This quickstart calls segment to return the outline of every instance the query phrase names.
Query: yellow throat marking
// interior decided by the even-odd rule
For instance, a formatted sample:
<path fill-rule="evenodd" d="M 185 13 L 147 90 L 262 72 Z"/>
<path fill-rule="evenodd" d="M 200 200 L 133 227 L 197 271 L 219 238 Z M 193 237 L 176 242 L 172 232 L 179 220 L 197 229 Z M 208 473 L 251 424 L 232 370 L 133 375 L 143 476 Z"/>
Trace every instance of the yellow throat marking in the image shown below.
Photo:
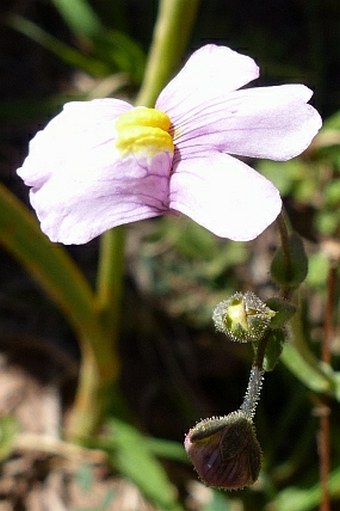
<path fill-rule="evenodd" d="M 158 153 L 165 151 L 173 152 L 174 148 L 173 139 L 170 133 L 171 122 L 168 115 L 154 108 L 137 107 L 119 116 L 116 121 L 115 126 L 117 133 L 116 147 L 124 155 L 128 153 L 145 152 L 151 157 Z"/>

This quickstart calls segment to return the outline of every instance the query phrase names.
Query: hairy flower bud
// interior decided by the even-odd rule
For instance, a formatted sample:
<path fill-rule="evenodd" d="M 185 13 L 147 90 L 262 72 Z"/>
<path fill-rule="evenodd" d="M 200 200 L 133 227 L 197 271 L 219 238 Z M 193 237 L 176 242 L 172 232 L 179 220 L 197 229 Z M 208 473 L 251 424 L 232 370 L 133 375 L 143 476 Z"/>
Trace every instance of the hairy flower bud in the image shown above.
<path fill-rule="evenodd" d="M 251 418 L 241 411 L 237 411 L 223 417 L 215 417 L 203 420 L 191 429 L 186 436 L 184 446 L 200 478 L 206 485 L 222 489 L 240 489 L 252 484 L 257 480 L 261 466 L 262 454 L 261 448 L 255 434 L 255 429 Z"/>
<path fill-rule="evenodd" d="M 242 293 L 238 292 L 229 298 L 219 303 L 213 311 L 213 319 L 216 329 L 226 334 L 232 340 L 236 342 L 251 342 L 260 340 L 270 324 L 271 319 L 276 313 L 272 310 L 264 303 L 252 292 Z"/>

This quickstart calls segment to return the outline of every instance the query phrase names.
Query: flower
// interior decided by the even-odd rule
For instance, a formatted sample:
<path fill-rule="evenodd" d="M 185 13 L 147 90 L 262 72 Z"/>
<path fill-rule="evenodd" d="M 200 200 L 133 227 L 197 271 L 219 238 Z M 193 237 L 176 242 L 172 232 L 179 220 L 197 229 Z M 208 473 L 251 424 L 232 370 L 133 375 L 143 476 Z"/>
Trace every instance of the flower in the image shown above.
<path fill-rule="evenodd" d="M 183 213 L 219 236 L 241 241 L 252 240 L 275 220 L 281 209 L 280 195 L 272 183 L 234 156 L 287 160 L 299 154 L 308 147 L 321 125 L 320 115 L 308 102 L 313 92 L 301 84 L 239 89 L 259 76 L 259 69 L 252 59 L 223 46 L 207 45 L 192 54 L 182 69 L 160 94 L 153 109 L 133 106 L 123 100 L 107 98 L 66 104 L 62 112 L 30 141 L 29 153 L 18 173 L 30 188 L 31 203 L 41 223 L 41 227 L 51 240 L 71 244 L 85 243 L 112 227 L 169 213 Z"/>
<path fill-rule="evenodd" d="M 184 444 L 186 451 L 200 478 L 206 485 L 222 489 L 240 489 L 253 484 L 257 479 L 260 471 L 262 459 L 262 453 L 260 445 L 256 437 L 255 430 L 252 419 L 240 410 L 221 417 L 214 417 L 202 420 L 191 429 L 186 436 Z"/>

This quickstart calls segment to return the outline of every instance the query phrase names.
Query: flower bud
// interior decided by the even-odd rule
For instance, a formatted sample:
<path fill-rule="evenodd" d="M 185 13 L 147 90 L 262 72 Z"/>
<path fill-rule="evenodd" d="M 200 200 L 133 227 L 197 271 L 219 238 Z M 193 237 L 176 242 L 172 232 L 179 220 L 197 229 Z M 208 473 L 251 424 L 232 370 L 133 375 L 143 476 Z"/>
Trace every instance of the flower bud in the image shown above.
<path fill-rule="evenodd" d="M 228 299 L 219 303 L 213 311 L 213 319 L 216 329 L 224 333 L 234 341 L 243 343 L 257 341 L 262 338 L 270 323 L 271 319 L 276 313 L 267 306 L 252 292 L 241 293 L 237 292 Z"/>
<path fill-rule="evenodd" d="M 282 247 L 279 248 L 274 256 L 271 266 L 271 276 L 275 283 L 281 286 L 289 288 L 297 288 L 305 279 L 308 272 L 308 260 L 301 237 L 297 233 L 293 232 L 288 238 L 289 260 L 288 262 Z"/>
<path fill-rule="evenodd" d="M 261 447 L 256 437 L 253 421 L 240 410 L 223 417 L 215 417 L 203 420 L 190 430 L 186 436 L 184 444 L 186 451 L 194 466 L 201 480 L 208 486 L 224 489 L 240 489 L 252 484 L 257 480 L 261 466 L 262 454 Z"/>

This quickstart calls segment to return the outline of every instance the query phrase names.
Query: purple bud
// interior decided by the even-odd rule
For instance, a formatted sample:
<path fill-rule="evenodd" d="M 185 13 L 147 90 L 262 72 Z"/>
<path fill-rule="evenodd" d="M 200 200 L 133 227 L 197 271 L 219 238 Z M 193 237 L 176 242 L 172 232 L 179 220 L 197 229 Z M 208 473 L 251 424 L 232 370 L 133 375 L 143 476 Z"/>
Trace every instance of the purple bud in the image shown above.
<path fill-rule="evenodd" d="M 190 430 L 186 436 L 184 446 L 201 480 L 208 486 L 224 489 L 239 489 L 251 485 L 257 480 L 261 466 L 262 454 L 261 448 L 255 434 L 255 430 L 252 420 L 241 411 L 237 411 L 223 417 L 215 417 L 203 420 Z"/>

